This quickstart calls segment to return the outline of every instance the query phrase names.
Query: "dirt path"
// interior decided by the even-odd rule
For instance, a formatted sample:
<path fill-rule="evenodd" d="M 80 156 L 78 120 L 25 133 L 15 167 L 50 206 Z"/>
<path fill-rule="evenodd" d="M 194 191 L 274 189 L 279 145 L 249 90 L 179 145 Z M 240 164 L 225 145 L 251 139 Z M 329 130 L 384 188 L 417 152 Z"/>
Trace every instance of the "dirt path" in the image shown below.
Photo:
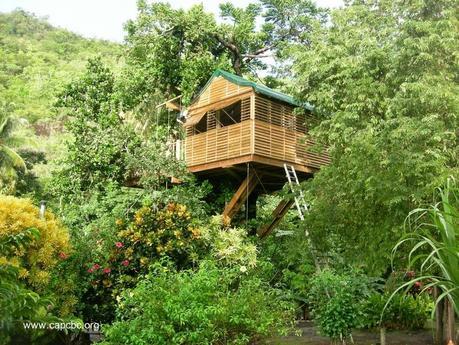
<path fill-rule="evenodd" d="M 268 340 L 265 344 L 274 345 L 330 345 L 330 341 L 329 338 L 318 335 L 317 331 L 311 322 L 303 321 L 298 324 L 299 329 L 303 332 L 302 336 L 292 336 L 280 337 Z M 388 345 L 433 345 L 433 335 L 431 330 L 425 329 L 427 330 L 413 331 L 388 331 L 386 339 Z M 363 331 L 355 331 L 353 334 L 355 345 L 375 345 L 379 344 L 379 335 L 377 332 Z"/>

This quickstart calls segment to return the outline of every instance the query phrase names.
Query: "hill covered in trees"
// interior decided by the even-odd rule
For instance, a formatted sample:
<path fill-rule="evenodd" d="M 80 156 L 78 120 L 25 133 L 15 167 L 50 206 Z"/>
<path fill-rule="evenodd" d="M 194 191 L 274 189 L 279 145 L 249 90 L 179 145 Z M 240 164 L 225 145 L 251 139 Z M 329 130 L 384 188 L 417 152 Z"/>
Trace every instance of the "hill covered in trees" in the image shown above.
<path fill-rule="evenodd" d="M 7 112 L 20 118 L 24 118 L 33 123 L 39 120 L 53 117 L 52 105 L 57 92 L 67 83 L 84 70 L 88 58 L 99 55 L 104 62 L 113 67 L 118 66 L 121 53 L 121 45 L 112 42 L 85 38 L 69 31 L 52 26 L 44 19 L 19 9 L 9 13 L 0 13 L 0 104 L 2 112 Z"/>

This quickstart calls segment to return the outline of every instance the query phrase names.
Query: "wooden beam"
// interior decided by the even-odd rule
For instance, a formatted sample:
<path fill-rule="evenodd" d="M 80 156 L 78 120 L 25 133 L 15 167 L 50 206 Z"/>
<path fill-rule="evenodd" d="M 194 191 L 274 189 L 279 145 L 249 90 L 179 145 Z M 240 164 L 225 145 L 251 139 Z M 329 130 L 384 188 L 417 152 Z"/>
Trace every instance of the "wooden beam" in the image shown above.
<path fill-rule="evenodd" d="M 254 155 L 249 154 L 245 155 L 229 159 L 226 159 L 208 163 L 196 165 L 194 166 L 188 166 L 188 170 L 193 173 L 203 171 L 226 167 L 238 164 L 245 163 L 249 162 L 253 160 L 253 156 Z"/>
<path fill-rule="evenodd" d="M 243 180 L 243 181 L 235 193 L 230 201 L 226 206 L 223 212 L 223 217 L 231 219 L 236 214 L 252 192 L 258 183 L 258 179 L 254 173 L 250 174 Z"/>
<path fill-rule="evenodd" d="M 254 153 L 253 157 L 253 161 L 256 162 L 268 165 L 275 166 L 283 168 L 285 163 L 287 163 L 295 168 L 296 171 L 299 171 L 312 174 L 318 171 L 320 169 L 311 167 L 304 165 L 298 164 L 288 161 L 284 161 L 267 157 L 262 156 Z"/>
<path fill-rule="evenodd" d="M 258 229 L 257 233 L 260 238 L 264 238 L 272 232 L 288 211 L 292 205 L 293 205 L 294 201 L 293 199 L 283 199 L 278 205 L 272 214 L 273 219 L 270 223 L 266 224 L 259 229 Z"/>

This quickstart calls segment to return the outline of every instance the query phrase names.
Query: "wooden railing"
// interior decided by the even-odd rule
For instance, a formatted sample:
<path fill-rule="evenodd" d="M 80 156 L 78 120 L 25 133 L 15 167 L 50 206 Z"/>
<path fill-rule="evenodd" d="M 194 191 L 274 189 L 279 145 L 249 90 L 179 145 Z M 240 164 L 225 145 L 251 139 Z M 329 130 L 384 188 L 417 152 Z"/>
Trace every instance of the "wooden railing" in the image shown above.
<path fill-rule="evenodd" d="M 316 168 L 329 163 L 329 156 L 312 152 L 309 150 L 313 143 L 309 140 L 306 140 L 303 133 L 259 120 L 248 120 L 235 124 L 210 130 L 206 132 L 187 137 L 185 143 L 185 156 L 188 167 L 239 157 L 246 155 L 253 154 L 278 160 L 282 162 L 298 164 Z"/>
<path fill-rule="evenodd" d="M 251 153 L 251 139 L 253 136 L 251 130 L 252 121 L 248 120 L 235 124 L 210 130 L 206 132 L 190 136 L 186 138 L 185 149 L 185 154 L 187 165 L 192 166 L 238 157 Z"/>

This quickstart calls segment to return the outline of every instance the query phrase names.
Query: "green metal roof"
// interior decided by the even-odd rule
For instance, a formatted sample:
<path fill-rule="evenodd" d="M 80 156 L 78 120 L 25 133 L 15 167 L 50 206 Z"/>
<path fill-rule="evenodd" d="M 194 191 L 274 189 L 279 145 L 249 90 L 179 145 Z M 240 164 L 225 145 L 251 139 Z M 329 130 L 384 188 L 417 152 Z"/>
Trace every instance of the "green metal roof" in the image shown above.
<path fill-rule="evenodd" d="M 294 106 L 301 107 L 311 111 L 313 110 L 313 106 L 306 102 L 299 102 L 289 95 L 279 92 L 268 87 L 263 85 L 258 84 L 254 82 L 233 74 L 220 69 L 216 69 L 209 80 L 198 95 L 197 97 L 206 89 L 213 79 L 220 76 L 233 83 L 241 86 L 245 86 L 252 87 L 255 92 L 266 96 L 280 101 L 285 102 Z"/>

